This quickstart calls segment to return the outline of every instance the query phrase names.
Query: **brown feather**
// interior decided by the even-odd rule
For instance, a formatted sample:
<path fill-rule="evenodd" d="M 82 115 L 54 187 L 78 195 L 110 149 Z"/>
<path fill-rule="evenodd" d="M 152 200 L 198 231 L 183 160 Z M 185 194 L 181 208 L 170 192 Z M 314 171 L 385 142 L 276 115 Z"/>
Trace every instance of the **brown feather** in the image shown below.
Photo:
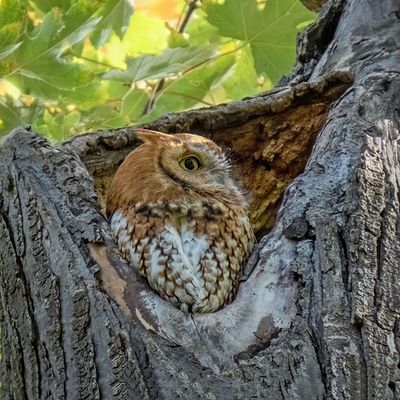
<path fill-rule="evenodd" d="M 211 312 L 232 301 L 237 290 L 242 269 L 250 254 L 255 239 L 246 214 L 247 205 L 243 195 L 231 178 L 228 164 L 221 149 L 213 142 L 206 138 L 190 134 L 168 135 L 154 131 L 140 130 L 136 137 L 145 142 L 129 154 L 119 168 L 108 191 L 107 212 L 112 218 L 112 229 L 122 253 L 129 259 L 136 271 L 147 279 L 151 287 L 163 297 L 185 310 L 196 312 Z M 199 162 L 199 169 L 187 170 L 181 164 L 186 157 L 195 157 Z"/>

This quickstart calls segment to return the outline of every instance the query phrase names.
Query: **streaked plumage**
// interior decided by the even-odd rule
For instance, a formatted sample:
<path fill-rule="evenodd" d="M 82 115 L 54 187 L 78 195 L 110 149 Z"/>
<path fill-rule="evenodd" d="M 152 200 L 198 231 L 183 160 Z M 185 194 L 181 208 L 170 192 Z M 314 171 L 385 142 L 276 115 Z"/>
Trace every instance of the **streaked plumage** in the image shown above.
<path fill-rule="evenodd" d="M 213 312 L 232 301 L 237 291 L 242 270 L 251 252 L 255 239 L 246 212 L 246 201 L 230 176 L 230 166 L 221 149 L 213 142 L 201 136 L 186 134 L 167 135 L 158 132 L 142 130 L 138 136 L 144 143 L 129 154 L 118 170 L 108 191 L 107 212 L 111 219 L 111 228 L 120 250 L 139 274 L 146 278 L 150 286 L 162 297 L 184 310 L 194 312 Z"/>

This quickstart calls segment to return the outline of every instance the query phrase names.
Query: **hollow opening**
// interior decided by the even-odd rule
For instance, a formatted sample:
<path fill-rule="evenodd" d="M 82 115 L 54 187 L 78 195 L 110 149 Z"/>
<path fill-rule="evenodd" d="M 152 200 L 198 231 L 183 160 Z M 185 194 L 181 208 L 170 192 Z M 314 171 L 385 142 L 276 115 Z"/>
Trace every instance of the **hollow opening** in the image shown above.
<path fill-rule="evenodd" d="M 294 178 L 303 172 L 318 134 L 326 122 L 331 106 L 348 87 L 348 83 L 338 82 L 323 91 L 311 90 L 307 95 L 300 95 L 292 100 L 291 104 L 276 111 L 260 112 L 260 106 L 252 106 L 241 123 L 235 120 L 222 129 L 206 130 L 205 126 L 213 126 L 206 118 L 200 123 L 198 118 L 192 116 L 196 111 L 177 115 L 175 124 L 171 122 L 171 117 L 169 116 L 145 125 L 142 127 L 165 132 L 188 132 L 205 136 L 213 140 L 223 148 L 233 163 L 233 174 L 238 182 L 248 194 L 250 205 L 249 214 L 256 236 L 260 238 L 272 229 L 285 189 Z M 92 172 L 95 182 L 95 189 L 99 197 L 101 206 L 104 207 L 107 190 L 118 167 L 126 155 L 140 143 L 128 139 L 123 146 L 106 148 L 102 155 L 106 160 L 109 154 L 116 162 L 110 162 L 108 167 L 98 169 Z M 193 119 L 183 127 L 181 122 L 186 116 Z M 107 143 L 114 143 L 111 136 Z"/>

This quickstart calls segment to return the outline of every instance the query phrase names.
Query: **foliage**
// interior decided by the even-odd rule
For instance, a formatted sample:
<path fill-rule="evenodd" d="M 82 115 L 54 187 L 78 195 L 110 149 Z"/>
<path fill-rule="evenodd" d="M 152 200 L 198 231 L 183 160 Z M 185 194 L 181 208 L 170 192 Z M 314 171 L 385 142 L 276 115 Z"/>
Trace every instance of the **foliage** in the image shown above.
<path fill-rule="evenodd" d="M 150 120 L 164 113 L 239 99 L 267 89 L 292 67 L 294 62 L 296 33 L 314 18 L 314 14 L 304 8 L 298 0 L 232 0 L 218 1 L 204 0 L 200 4 L 181 0 L 137 0 L 135 14 L 129 0 L 58 0 L 54 1 L 0 0 L 0 117 L 0 133 L 7 133 L 15 126 L 27 123 L 54 140 L 61 140 L 71 134 L 103 128 L 112 128 Z"/>

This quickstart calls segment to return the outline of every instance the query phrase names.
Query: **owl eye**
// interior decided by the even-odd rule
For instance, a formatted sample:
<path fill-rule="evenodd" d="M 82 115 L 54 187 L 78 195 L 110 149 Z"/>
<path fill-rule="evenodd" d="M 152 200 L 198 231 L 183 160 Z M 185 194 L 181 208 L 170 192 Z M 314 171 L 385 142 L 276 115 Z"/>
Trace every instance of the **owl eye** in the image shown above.
<path fill-rule="evenodd" d="M 194 171 L 200 168 L 200 162 L 196 157 L 192 156 L 189 156 L 189 157 L 182 159 L 179 163 L 182 168 L 187 171 Z"/>

